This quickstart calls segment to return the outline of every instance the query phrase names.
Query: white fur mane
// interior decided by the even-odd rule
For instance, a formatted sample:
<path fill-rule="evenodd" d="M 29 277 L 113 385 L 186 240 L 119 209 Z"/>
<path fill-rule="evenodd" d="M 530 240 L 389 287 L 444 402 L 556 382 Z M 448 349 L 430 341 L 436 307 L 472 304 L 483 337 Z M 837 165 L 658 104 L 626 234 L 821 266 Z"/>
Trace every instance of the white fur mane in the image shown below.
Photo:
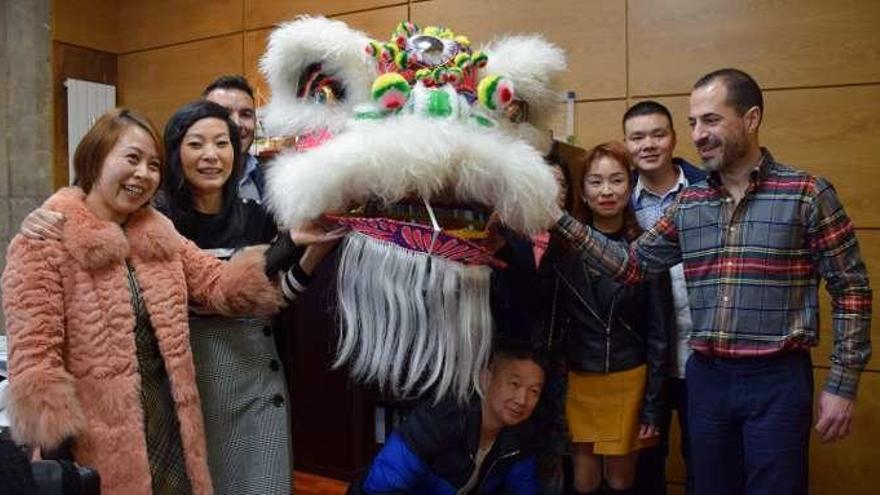
<path fill-rule="evenodd" d="M 499 213 L 502 222 L 518 232 L 534 233 L 544 230 L 556 201 L 558 185 L 540 153 L 523 141 L 495 130 L 464 125 L 459 121 L 442 121 L 409 115 L 382 120 L 353 122 L 345 132 L 319 147 L 303 153 L 288 153 L 280 156 L 269 165 L 267 187 L 267 202 L 277 219 L 288 227 L 295 228 L 327 211 L 341 211 L 351 204 L 374 198 L 390 203 L 400 201 L 414 192 L 428 199 L 452 185 L 457 199 L 485 204 Z"/>
<path fill-rule="evenodd" d="M 567 66 L 564 50 L 537 34 L 525 34 L 523 35 L 512 35 L 494 40 L 482 49 L 489 57 L 487 66 L 481 71 L 481 75 L 496 74 L 506 77 L 513 82 L 517 95 L 529 103 L 530 120 L 541 125 L 558 106 L 559 96 L 557 85 L 557 79 Z"/>

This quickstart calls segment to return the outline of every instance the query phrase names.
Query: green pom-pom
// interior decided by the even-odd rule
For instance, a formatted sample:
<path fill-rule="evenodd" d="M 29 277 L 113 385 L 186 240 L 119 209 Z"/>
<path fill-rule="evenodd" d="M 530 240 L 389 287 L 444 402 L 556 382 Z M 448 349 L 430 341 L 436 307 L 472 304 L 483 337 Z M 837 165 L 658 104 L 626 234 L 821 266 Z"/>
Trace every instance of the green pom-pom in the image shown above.
<path fill-rule="evenodd" d="M 407 37 L 411 36 L 419 30 L 419 26 L 414 23 L 407 21 L 401 21 L 395 29 L 393 34 L 396 35 L 401 34 Z"/>
<path fill-rule="evenodd" d="M 445 76 L 445 82 L 452 84 L 456 84 L 460 82 L 463 77 L 463 73 L 461 69 L 457 67 L 452 67 L 447 69 Z"/>
<path fill-rule="evenodd" d="M 365 48 L 368 55 L 378 59 L 382 54 L 384 50 L 382 44 L 374 40 L 370 40 Z"/>
<path fill-rule="evenodd" d="M 468 67 L 472 62 L 470 54 L 461 52 L 454 57 L 453 62 L 456 67 L 463 69 Z"/>
<path fill-rule="evenodd" d="M 408 52 L 401 50 L 396 55 L 394 59 L 395 63 L 398 68 L 402 70 L 408 67 L 409 60 L 409 56 Z"/>
<path fill-rule="evenodd" d="M 472 55 L 472 62 L 476 67 L 481 68 L 485 67 L 488 61 L 488 57 L 483 51 L 478 51 Z"/>
<path fill-rule="evenodd" d="M 371 104 L 362 104 L 355 107 L 354 111 L 356 120 L 378 120 L 385 117 L 385 113 L 381 112 L 377 107 Z"/>
<path fill-rule="evenodd" d="M 491 75 L 482 79 L 479 84 L 477 90 L 479 102 L 486 108 L 490 110 L 497 110 L 505 107 L 512 101 L 514 94 L 513 84 L 508 80 L 498 75 Z"/>
<path fill-rule="evenodd" d="M 394 61 L 397 55 L 400 52 L 400 48 L 396 44 L 392 43 L 385 43 L 381 46 L 383 46 L 383 52 L 382 59 L 389 61 Z"/>

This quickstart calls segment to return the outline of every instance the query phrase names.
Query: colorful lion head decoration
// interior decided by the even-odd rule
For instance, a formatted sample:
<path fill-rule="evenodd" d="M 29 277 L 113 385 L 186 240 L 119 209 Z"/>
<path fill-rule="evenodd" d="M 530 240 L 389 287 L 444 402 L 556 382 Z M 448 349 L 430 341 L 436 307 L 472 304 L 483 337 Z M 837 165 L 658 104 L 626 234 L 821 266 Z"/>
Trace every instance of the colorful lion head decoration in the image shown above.
<path fill-rule="evenodd" d="M 474 51 L 469 40 L 444 27 L 400 23 L 387 43 L 374 40 L 338 21 L 303 16 L 274 30 L 260 64 L 273 93 L 261 120 L 272 136 L 295 136 L 295 148 L 278 156 L 268 165 L 267 202 L 281 224 L 292 229 L 327 214 L 353 229 L 340 248 L 337 279 L 341 333 L 336 365 L 349 364 L 354 377 L 402 398 L 431 393 L 440 398 L 452 393 L 462 401 L 479 388 L 479 373 L 488 360 L 493 322 L 489 306 L 490 271 L 505 266 L 480 244 L 495 221 L 522 235 L 544 231 L 557 197 L 557 183 L 542 157 L 549 150 L 550 137 L 532 124 L 551 113 L 559 97 L 553 81 L 566 66 L 563 51 L 538 36 L 511 36 Z"/>

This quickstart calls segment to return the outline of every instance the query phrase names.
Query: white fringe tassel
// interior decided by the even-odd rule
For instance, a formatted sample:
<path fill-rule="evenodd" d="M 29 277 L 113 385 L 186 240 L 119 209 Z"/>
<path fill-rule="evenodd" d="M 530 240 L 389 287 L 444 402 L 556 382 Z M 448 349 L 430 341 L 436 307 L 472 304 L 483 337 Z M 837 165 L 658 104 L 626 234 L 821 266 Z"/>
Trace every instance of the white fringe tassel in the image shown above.
<path fill-rule="evenodd" d="M 436 401 L 451 393 L 461 402 L 465 402 L 473 391 L 483 394 L 479 384 L 479 372 L 487 365 L 492 337 L 492 320 L 490 310 L 490 268 L 482 266 L 470 266 L 412 251 L 353 231 L 345 238 L 339 261 L 337 277 L 341 333 L 334 368 L 349 362 L 352 376 L 359 381 L 376 383 L 382 392 L 389 392 L 399 398 L 412 398 L 433 390 Z"/>

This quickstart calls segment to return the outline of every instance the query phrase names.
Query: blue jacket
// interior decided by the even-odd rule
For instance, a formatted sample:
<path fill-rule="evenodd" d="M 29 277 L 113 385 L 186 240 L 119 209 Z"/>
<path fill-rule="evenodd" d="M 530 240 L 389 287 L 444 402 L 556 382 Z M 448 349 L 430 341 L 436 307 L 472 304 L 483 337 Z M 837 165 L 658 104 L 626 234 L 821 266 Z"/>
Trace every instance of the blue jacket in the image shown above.
<path fill-rule="evenodd" d="M 473 460 L 479 443 L 481 414 L 479 397 L 474 397 L 469 404 L 462 406 L 453 400 L 443 401 L 435 406 L 428 402 L 416 408 L 397 432 L 390 435 L 363 479 L 352 484 L 349 490 L 350 495 L 375 494 L 455 495 L 468 481 L 474 468 Z M 535 458 L 531 447 L 534 443 L 534 428 L 527 420 L 524 424 L 503 429 L 482 464 L 477 485 L 472 494 L 532 495 L 538 493 Z"/>

